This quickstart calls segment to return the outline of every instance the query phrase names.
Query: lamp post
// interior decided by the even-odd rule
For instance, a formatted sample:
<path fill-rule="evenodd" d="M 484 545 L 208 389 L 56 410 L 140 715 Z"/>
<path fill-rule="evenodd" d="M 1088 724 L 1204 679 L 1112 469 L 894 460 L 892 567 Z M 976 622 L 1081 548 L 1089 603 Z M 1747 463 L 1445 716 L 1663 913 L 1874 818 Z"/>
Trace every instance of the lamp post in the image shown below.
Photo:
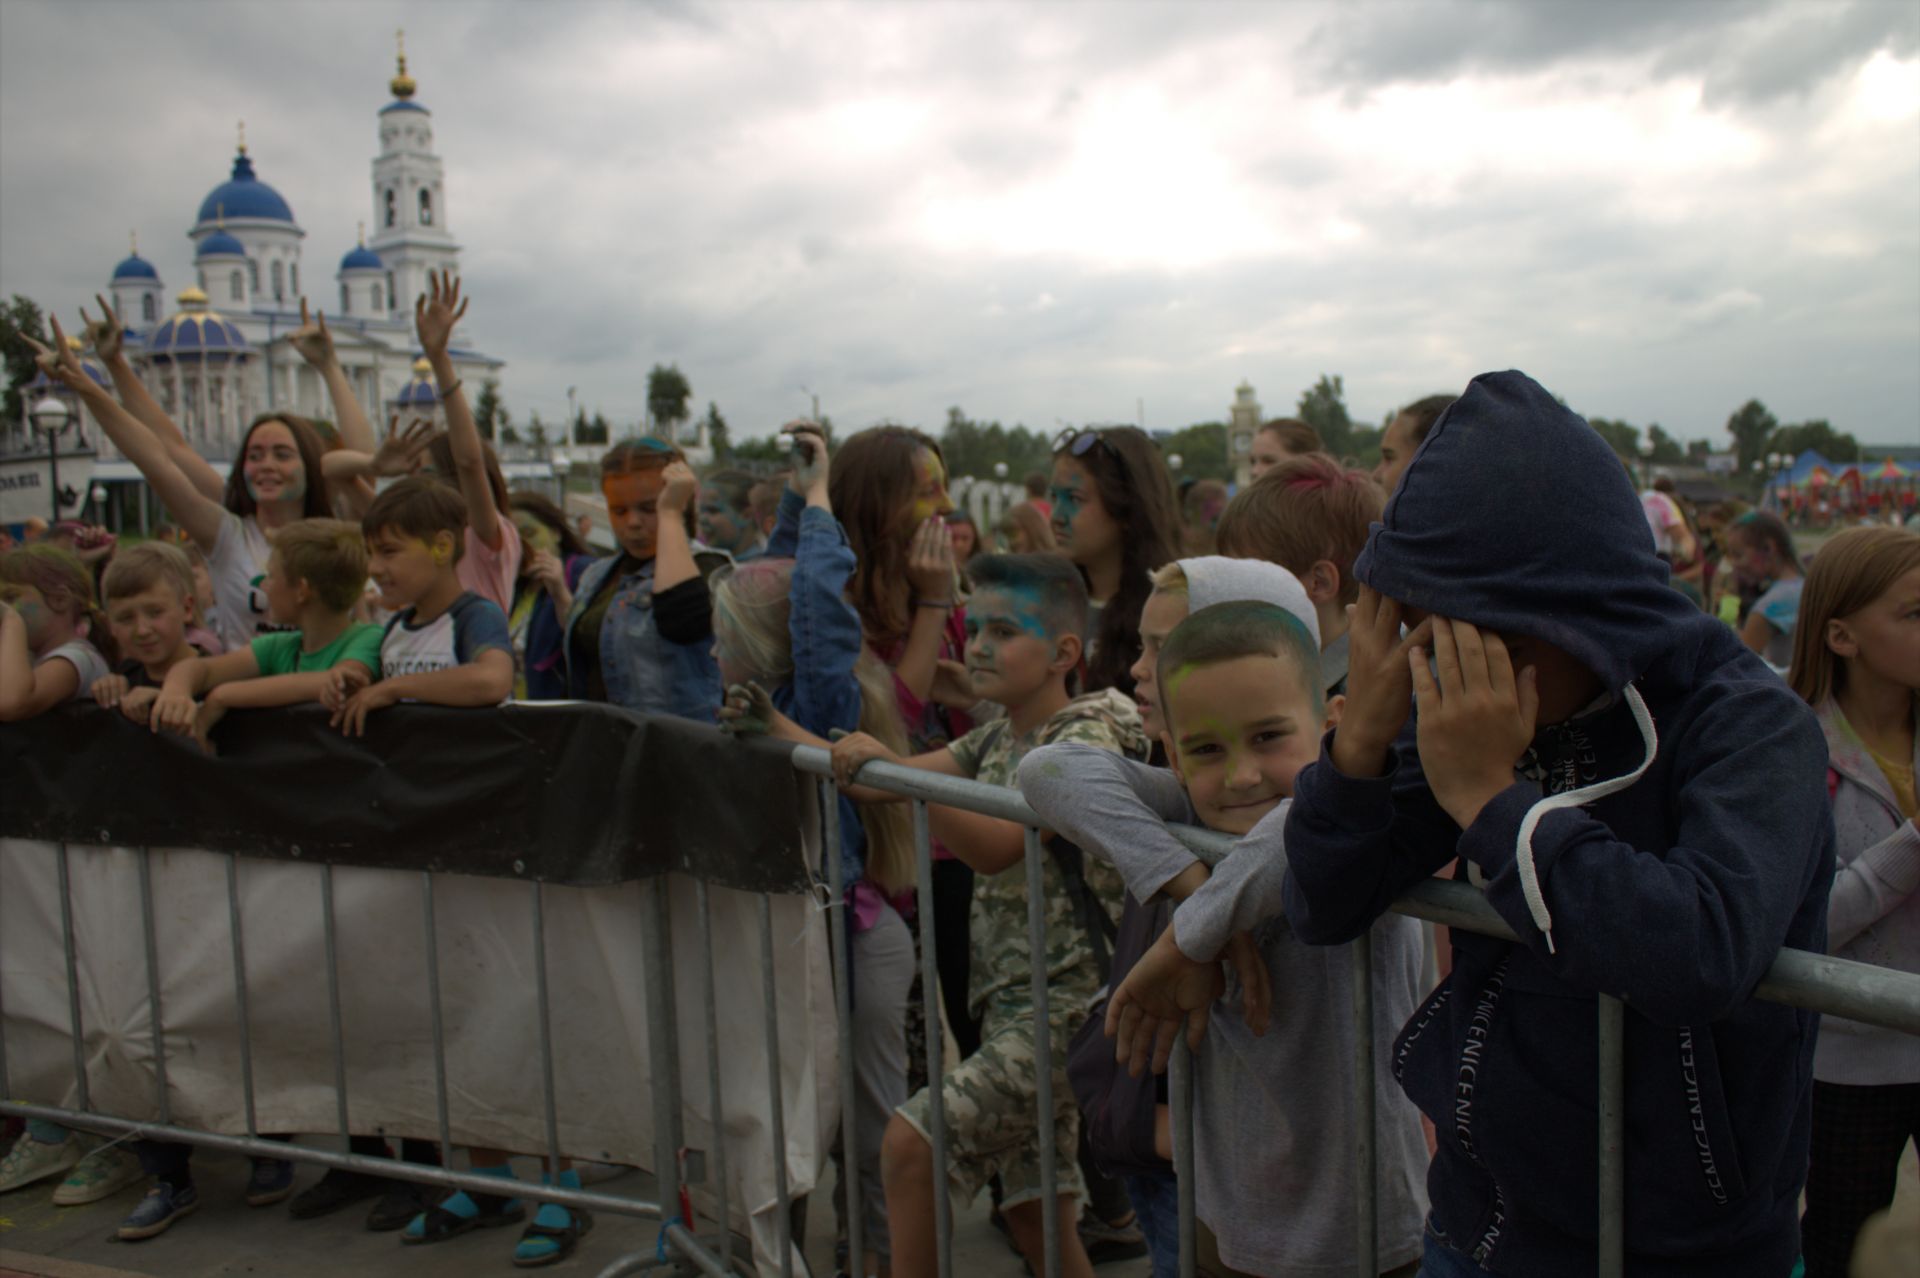
<path fill-rule="evenodd" d="M 1166 458 L 1169 469 L 1177 475 L 1182 469 L 1184 460 L 1182 455 L 1178 453 L 1173 453 Z"/>
<path fill-rule="evenodd" d="M 1651 488 L 1653 478 L 1652 467 L 1652 461 L 1655 449 L 1654 442 L 1650 438 L 1640 443 L 1638 450 L 1643 461 L 1644 475 L 1644 484 L 1647 488 Z"/>
<path fill-rule="evenodd" d="M 48 438 L 51 491 L 51 522 L 58 522 L 61 517 L 60 485 L 58 471 L 58 450 L 60 437 L 73 421 L 74 411 L 60 398 L 49 394 L 36 402 L 30 410 L 29 416 L 35 430 Z"/>

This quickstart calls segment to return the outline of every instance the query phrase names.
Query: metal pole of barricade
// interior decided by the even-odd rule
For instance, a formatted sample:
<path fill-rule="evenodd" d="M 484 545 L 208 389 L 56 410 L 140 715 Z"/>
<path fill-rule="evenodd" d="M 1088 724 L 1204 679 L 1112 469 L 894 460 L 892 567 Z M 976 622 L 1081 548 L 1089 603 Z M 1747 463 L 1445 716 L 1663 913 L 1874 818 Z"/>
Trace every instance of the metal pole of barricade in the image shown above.
<path fill-rule="evenodd" d="M 1598 1278 L 1620 1278 L 1624 1271 L 1624 1139 L 1625 1041 L 1624 1002 L 1603 993 L 1598 996 L 1597 1046 L 1599 1059 L 1598 1228 Z"/>
<path fill-rule="evenodd" d="M 329 863 L 320 866 L 324 946 L 327 971 L 329 1010 L 331 1027 L 338 1127 L 343 1139 L 350 1141 L 344 1046 L 343 1017 L 338 968 L 333 885 L 333 866 Z"/>
<path fill-rule="evenodd" d="M 544 927 L 543 884 L 536 879 L 532 884 L 531 900 L 537 1007 L 543 1085 L 544 1113 L 549 1154 L 547 1170 L 549 1181 L 557 1186 L 561 1159 L 558 1133 L 555 1076 L 551 1029 L 547 961 Z"/>
<path fill-rule="evenodd" d="M 1058 1226 L 1052 1047 L 1050 1030 L 1049 967 L 1046 945 L 1046 917 L 1045 854 L 1036 827 L 1024 828 L 1024 854 L 1027 882 L 1028 932 L 1037 1092 L 1037 1126 L 1039 1143 L 1043 1214 L 1044 1278 L 1053 1278 L 1061 1272 L 1061 1243 Z"/>
<path fill-rule="evenodd" d="M 1176 1037 L 1169 1063 L 1169 1097 L 1171 1112 L 1179 1239 L 1178 1270 L 1180 1278 L 1197 1278 L 1197 1217 L 1195 1191 L 1192 1058 L 1183 1029 Z"/>
<path fill-rule="evenodd" d="M 787 1164 L 781 1067 L 777 989 L 770 895 L 763 893 L 757 897 L 761 945 L 763 998 L 769 1081 L 769 1115 L 776 1194 L 777 1232 L 782 1278 L 792 1278 L 791 1209 Z"/>
<path fill-rule="evenodd" d="M 720 1228 L 719 1242 L 723 1262 L 730 1267 L 733 1255 L 726 1143 L 725 1109 L 722 1090 L 721 1052 L 709 888 L 705 881 L 695 878 L 694 885 L 704 981 L 703 991 L 711 1117 L 713 1174 L 712 1179 L 716 1201 L 715 1209 Z"/>
<path fill-rule="evenodd" d="M 171 1122 L 158 965 L 156 927 L 153 900 L 149 849 L 144 847 L 138 851 L 147 983 L 155 1065 L 156 1106 L 160 1123 L 167 1124 Z"/>
<path fill-rule="evenodd" d="M 940 1028 L 940 989 L 936 950 L 931 842 L 927 805 L 917 798 L 911 802 L 913 838 L 916 853 L 924 1015 L 934 1189 L 936 1256 L 938 1278 L 949 1278 L 952 1273 L 952 1230 L 943 1093 L 943 1040 Z"/>
<path fill-rule="evenodd" d="M 838 791 L 830 781 L 823 779 L 816 782 L 816 795 L 822 811 L 823 853 L 831 899 L 828 910 L 830 936 L 834 951 L 832 965 L 836 1012 L 839 1025 L 839 1074 L 841 1097 L 842 1194 L 845 1205 L 850 1273 L 865 1273 L 856 1082 L 853 1055 L 850 922 L 847 916 L 845 875 L 842 863 Z"/>
<path fill-rule="evenodd" d="M 227 854 L 226 874 L 230 935 L 235 986 L 236 1020 L 240 1047 L 243 1094 L 247 1130 L 249 1137 L 258 1137 L 250 1040 L 250 1026 L 242 923 L 237 884 L 238 856 Z"/>
<path fill-rule="evenodd" d="M 679 1198 L 678 1152 L 682 1144 L 681 1105 L 676 1004 L 673 992 L 673 970 L 668 881 L 662 876 L 642 885 L 647 911 L 645 945 L 647 976 L 648 1053 L 654 1128 L 654 1173 L 664 1211 L 671 1213 Z"/>
<path fill-rule="evenodd" d="M 437 1118 L 442 1166 L 452 1166 L 452 1148 L 446 1072 L 443 1014 L 439 976 L 433 875 L 430 871 L 422 871 L 423 929 L 431 1029 L 433 1044 Z"/>
<path fill-rule="evenodd" d="M 58 844 L 58 878 L 60 894 L 61 916 L 72 1041 L 73 1062 L 80 1109 L 86 1111 L 91 1109 L 89 1088 L 86 1071 L 85 1051 L 72 912 L 68 845 L 63 841 Z"/>
<path fill-rule="evenodd" d="M 1351 942 L 1352 1008 L 1355 1029 L 1354 1074 L 1356 1208 L 1357 1212 L 1356 1271 L 1367 1278 L 1378 1274 L 1376 1109 L 1373 1007 L 1372 927 Z"/>

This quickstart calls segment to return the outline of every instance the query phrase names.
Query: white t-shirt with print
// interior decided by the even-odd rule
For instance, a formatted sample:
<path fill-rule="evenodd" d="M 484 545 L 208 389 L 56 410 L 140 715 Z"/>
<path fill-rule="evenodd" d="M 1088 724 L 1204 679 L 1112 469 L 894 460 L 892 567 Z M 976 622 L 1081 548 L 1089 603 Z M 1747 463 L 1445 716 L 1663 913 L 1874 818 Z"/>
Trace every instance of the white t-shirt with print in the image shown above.
<path fill-rule="evenodd" d="M 206 556 L 216 607 L 209 619 L 215 623 L 215 631 L 229 650 L 244 648 L 258 635 L 292 628 L 269 622 L 267 600 L 259 585 L 264 577 L 271 547 L 256 518 L 223 511 L 219 530 L 213 548 Z"/>
<path fill-rule="evenodd" d="M 389 622 L 381 646 L 381 679 L 405 675 L 436 672 L 472 662 L 484 649 L 499 648 L 511 655 L 512 648 L 505 614 L 492 602 L 466 591 L 442 615 L 420 626 L 413 625 L 414 609 L 404 609 Z"/>

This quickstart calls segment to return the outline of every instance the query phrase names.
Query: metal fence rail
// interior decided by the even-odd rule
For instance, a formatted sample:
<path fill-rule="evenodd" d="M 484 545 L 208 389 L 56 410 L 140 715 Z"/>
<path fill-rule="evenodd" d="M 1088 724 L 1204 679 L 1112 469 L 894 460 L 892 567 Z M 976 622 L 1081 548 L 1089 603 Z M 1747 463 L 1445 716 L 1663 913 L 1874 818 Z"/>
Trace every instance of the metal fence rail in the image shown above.
<path fill-rule="evenodd" d="M 622 1257 L 603 1270 L 603 1278 L 663 1265 L 678 1272 L 736 1273 L 725 1143 L 716 1138 L 711 1179 L 691 1165 L 682 1176 L 683 1118 L 670 910 L 665 879 L 645 884 L 640 919 L 650 976 L 646 996 L 656 1193 L 651 1200 L 521 1181 L 515 1195 L 579 1208 L 662 1219 L 661 1249 Z M 0 1099 L 0 1112 L 258 1156 L 291 1159 L 449 1188 L 495 1193 L 501 1182 L 475 1173 L 271 1141 L 258 1131 L 246 959 L 235 856 L 226 856 L 227 915 L 246 1136 L 200 1131 L 176 1124 L 169 1109 L 150 855 L 138 848 L 147 998 L 152 1019 L 157 1122 L 95 1112 L 88 1086 L 68 847 L 60 843 L 56 861 L 77 1109 Z M 1039 820 L 1016 791 L 880 763 L 862 768 L 861 783 L 911 800 L 919 898 L 939 1274 L 953 1275 L 953 1222 L 945 1188 L 948 1152 L 940 1095 L 943 1067 L 927 803 L 942 803 L 1025 826 L 1028 921 L 1037 1059 L 1051 1061 Z M 1920 1034 L 1920 976 L 1784 949 L 1756 991 L 1759 998 Z M 793 752 L 793 767 L 816 780 L 833 952 L 833 994 L 838 1023 L 844 1192 L 851 1254 L 857 1267 L 863 1245 L 850 1041 L 851 1000 L 838 838 L 839 811 L 827 752 L 803 747 Z M 1597 1006 L 1599 1045 L 1599 1272 L 1607 1278 L 1622 1272 L 1624 1206 L 1624 1006 L 1603 996 Z M 1354 943 L 1356 1189 L 1360 1210 L 1355 1242 L 1356 1273 L 1377 1274 L 1375 1169 L 1371 951 L 1366 936 Z M 764 1024 L 779 1241 L 770 1268 L 790 1275 L 794 1257 L 785 1232 L 790 1208 L 780 1075 L 779 996 L 768 894 L 758 900 Z M 693 917 L 702 979 L 694 984 L 703 1008 L 691 1038 L 704 1045 L 709 1104 L 716 1133 L 725 1129 L 712 920 L 706 883 L 696 880 Z M 542 1117 L 550 1168 L 564 1154 L 557 1119 L 543 887 L 525 884 L 533 931 Z M 1494 936 L 1517 939 L 1479 892 L 1466 883 L 1432 880 L 1418 886 L 1393 906 L 1400 913 Z M 433 873 L 419 876 L 438 1134 L 444 1156 L 452 1147 Z M 1171 1083 L 1183 1274 L 1194 1273 L 1192 1065 L 1183 1041 L 1176 1045 Z M 342 1138 L 352 1134 L 330 866 L 320 874 L 335 1112 Z M 1037 1080 L 1046 1272 L 1059 1272 L 1061 1243 L 1055 1211 L 1052 1069 L 1042 1066 Z M 1176 836 L 1208 865 L 1223 859 L 1234 840 L 1200 829 L 1177 829 Z M 705 1228 L 688 1214 L 683 1179 L 713 1186 L 713 1213 Z M 0 1033 L 0 1097 L 10 1094 L 5 1037 Z"/>

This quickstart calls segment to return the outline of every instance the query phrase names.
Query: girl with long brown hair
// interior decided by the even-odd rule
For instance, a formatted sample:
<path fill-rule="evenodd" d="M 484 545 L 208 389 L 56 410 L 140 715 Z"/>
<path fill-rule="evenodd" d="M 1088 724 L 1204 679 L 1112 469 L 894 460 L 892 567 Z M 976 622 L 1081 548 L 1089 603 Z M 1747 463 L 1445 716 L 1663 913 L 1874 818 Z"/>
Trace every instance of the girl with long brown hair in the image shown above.
<path fill-rule="evenodd" d="M 1819 551 L 1806 575 L 1794 638 L 1790 685 L 1816 711 L 1827 737 L 1837 865 L 1828 903 L 1828 948 L 1835 956 L 1920 973 L 1920 830 L 1916 830 L 1916 772 L 1920 766 L 1920 533 L 1881 527 L 1842 531 Z M 1802 1242 L 1808 1278 L 1846 1275 L 1857 1231 L 1868 1217 L 1891 1202 L 1905 1145 L 1920 1129 L 1920 1058 L 1907 1035 L 1831 1016 L 1823 1021 L 1814 1057 L 1813 1123 Z"/>

